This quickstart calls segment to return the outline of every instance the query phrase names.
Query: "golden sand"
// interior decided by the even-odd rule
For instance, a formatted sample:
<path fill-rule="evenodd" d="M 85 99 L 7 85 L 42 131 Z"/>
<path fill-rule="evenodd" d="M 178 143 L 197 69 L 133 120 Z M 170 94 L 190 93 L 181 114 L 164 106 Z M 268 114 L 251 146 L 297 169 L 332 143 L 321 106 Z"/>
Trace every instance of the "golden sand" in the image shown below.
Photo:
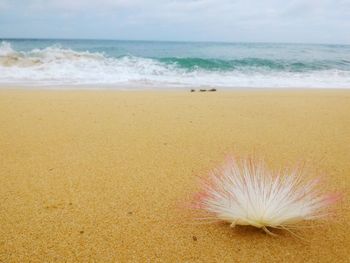
<path fill-rule="evenodd" d="M 207 93 L 173 92 L 63 91 L 44 91 L 0 90 L 0 262 L 296 262 L 350 262 L 350 204 L 347 197 L 350 192 L 350 91 L 311 90 L 281 91 L 242 91 Z M 197 214 L 183 207 L 183 203 L 197 188 L 196 176 L 219 164 L 229 152 L 241 154 L 254 152 L 260 156 L 265 156 L 272 167 L 307 160 L 330 176 L 329 189 L 343 191 L 345 198 L 337 207 L 339 213 L 334 220 L 321 224 L 312 222 L 310 227 L 297 231 L 307 242 L 282 232 L 275 239 L 256 229 L 242 226 L 232 230 L 225 224 L 198 224 L 193 218 Z"/>

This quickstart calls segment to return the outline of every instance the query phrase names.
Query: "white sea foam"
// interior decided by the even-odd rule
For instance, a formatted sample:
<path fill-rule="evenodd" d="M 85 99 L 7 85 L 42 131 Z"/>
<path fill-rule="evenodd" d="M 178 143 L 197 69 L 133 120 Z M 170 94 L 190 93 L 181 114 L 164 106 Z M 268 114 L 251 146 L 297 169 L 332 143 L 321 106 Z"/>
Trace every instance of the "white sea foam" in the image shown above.
<path fill-rule="evenodd" d="M 130 86 L 137 87 L 195 87 L 204 86 L 227 87 L 311 87 L 350 88 L 350 71 L 333 69 L 305 72 L 272 71 L 264 70 L 234 70 L 224 71 L 200 69 L 189 70 L 181 67 L 174 63 L 167 63 L 154 59 L 131 56 L 115 57 L 109 57 L 101 53 L 80 52 L 55 46 L 48 47 L 43 49 L 34 49 L 27 52 L 17 51 L 7 42 L 1 42 L 0 47 L 0 83 L 5 84 L 34 85 L 93 85 L 98 84 L 119 87 L 126 87 Z"/>

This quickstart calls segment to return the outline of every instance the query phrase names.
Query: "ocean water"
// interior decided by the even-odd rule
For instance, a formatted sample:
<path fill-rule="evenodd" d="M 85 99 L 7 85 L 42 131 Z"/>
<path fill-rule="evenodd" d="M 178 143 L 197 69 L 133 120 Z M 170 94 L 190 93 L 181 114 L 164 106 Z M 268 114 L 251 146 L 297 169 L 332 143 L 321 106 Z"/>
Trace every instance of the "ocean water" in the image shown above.
<path fill-rule="evenodd" d="M 350 45 L 286 44 L 260 43 L 209 43 L 175 42 L 127 41 L 89 40 L 22 40 L 0 39 L 0 85 L 47 86 L 82 86 L 89 85 L 113 88 L 179 88 L 200 87 L 243 88 L 247 87 L 256 88 L 262 87 L 279 88 L 350 88 Z"/>

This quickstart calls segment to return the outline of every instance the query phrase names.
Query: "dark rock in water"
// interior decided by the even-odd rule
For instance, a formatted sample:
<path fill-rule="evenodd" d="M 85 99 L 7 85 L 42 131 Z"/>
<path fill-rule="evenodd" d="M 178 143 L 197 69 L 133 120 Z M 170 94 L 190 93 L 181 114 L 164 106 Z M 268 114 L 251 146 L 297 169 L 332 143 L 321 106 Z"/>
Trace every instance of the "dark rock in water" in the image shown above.
<path fill-rule="evenodd" d="M 195 89 L 191 89 L 190 92 L 195 92 Z"/>
<path fill-rule="evenodd" d="M 214 92 L 218 91 L 214 88 L 213 88 L 208 91 L 212 92 Z"/>
<path fill-rule="evenodd" d="M 200 89 L 200 92 L 206 92 L 208 90 L 204 89 Z"/>

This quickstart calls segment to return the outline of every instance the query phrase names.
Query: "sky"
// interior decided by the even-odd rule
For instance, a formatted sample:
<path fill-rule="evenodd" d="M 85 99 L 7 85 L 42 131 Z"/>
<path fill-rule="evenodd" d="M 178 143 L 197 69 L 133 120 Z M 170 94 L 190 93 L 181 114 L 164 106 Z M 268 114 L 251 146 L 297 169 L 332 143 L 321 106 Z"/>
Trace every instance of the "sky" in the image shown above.
<path fill-rule="evenodd" d="M 186 41 L 260 42 L 324 43 L 337 44 L 350 44 L 350 0 L 203 0 L 0 0 L 0 38 L 70 38 L 144 40 Z"/>

